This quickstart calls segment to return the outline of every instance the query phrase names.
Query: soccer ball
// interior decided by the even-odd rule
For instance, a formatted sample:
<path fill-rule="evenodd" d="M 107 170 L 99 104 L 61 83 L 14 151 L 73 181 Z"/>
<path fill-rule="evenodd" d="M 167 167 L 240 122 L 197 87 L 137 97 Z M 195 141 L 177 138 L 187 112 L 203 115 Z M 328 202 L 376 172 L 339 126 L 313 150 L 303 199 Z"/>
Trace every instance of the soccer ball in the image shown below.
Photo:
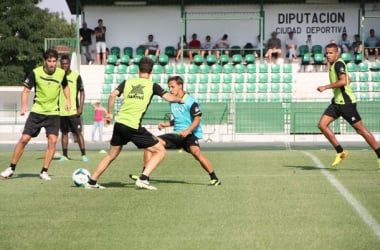
<path fill-rule="evenodd" d="M 72 175 L 72 179 L 74 184 L 79 187 L 80 186 L 84 186 L 86 182 L 88 182 L 91 176 L 90 172 L 86 169 L 82 168 L 79 168 L 75 170 Z"/>

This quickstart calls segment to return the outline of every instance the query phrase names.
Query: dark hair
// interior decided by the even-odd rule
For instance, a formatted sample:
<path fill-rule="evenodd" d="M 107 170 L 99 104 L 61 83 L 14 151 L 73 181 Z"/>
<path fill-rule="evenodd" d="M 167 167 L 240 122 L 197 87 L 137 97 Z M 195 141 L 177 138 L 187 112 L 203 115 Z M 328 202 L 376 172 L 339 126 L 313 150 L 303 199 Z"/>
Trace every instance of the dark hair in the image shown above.
<path fill-rule="evenodd" d="M 153 60 L 148 57 L 144 57 L 140 60 L 139 65 L 139 72 L 142 73 L 151 73 L 153 68 L 154 63 Z"/>
<path fill-rule="evenodd" d="M 103 21 L 102 19 L 98 19 L 98 23 L 100 22 L 104 22 Z"/>
<path fill-rule="evenodd" d="M 53 49 L 49 49 L 44 53 L 43 57 L 45 60 L 52 57 L 58 59 L 59 56 L 57 51 Z"/>
<path fill-rule="evenodd" d="M 183 85 L 184 83 L 183 79 L 181 78 L 183 77 L 176 75 L 178 76 L 173 76 L 169 77 L 168 82 L 167 80 L 168 84 L 170 81 L 174 81 L 179 85 Z"/>
<path fill-rule="evenodd" d="M 64 60 L 68 60 L 70 63 L 70 59 L 69 55 L 65 54 L 63 56 L 62 54 L 60 61 L 62 62 Z"/>
<path fill-rule="evenodd" d="M 338 45 L 335 43 L 330 43 L 324 48 L 328 49 L 326 48 L 334 48 L 337 52 L 338 50 Z"/>

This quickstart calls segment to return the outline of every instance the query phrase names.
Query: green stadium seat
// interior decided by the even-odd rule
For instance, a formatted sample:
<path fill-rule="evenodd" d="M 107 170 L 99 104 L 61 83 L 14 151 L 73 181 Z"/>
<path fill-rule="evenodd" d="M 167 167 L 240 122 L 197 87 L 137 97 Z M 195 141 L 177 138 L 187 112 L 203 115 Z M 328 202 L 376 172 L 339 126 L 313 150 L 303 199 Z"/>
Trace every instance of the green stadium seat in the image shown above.
<path fill-rule="evenodd" d="M 104 84 L 102 87 L 102 93 L 107 94 L 111 93 L 112 89 L 112 84 Z"/>
<path fill-rule="evenodd" d="M 146 56 L 151 59 L 154 63 L 156 63 L 157 57 L 154 55 L 150 54 Z"/>
<path fill-rule="evenodd" d="M 144 56 L 145 52 L 145 47 L 143 46 L 138 46 L 136 49 L 136 55 Z"/>
<path fill-rule="evenodd" d="M 127 66 L 124 64 L 120 64 L 117 68 L 117 73 L 120 74 L 126 74 L 127 72 Z"/>
<path fill-rule="evenodd" d="M 107 64 L 115 65 L 117 61 L 117 56 L 113 54 L 110 54 L 108 55 L 106 60 Z"/>
<path fill-rule="evenodd" d="M 156 64 L 154 65 L 153 66 L 152 73 L 155 74 L 162 74 L 163 72 L 163 66 L 159 65 L 161 64 Z"/>
<path fill-rule="evenodd" d="M 232 56 L 237 55 L 241 55 L 241 47 L 238 45 L 234 45 L 230 47 L 230 55 Z"/>
<path fill-rule="evenodd" d="M 360 98 L 360 101 L 366 102 L 370 101 L 370 97 L 369 93 L 365 92 L 367 93 L 360 93 L 359 100 Z"/>
<path fill-rule="evenodd" d="M 222 93 L 221 96 L 221 101 L 224 102 L 230 102 L 232 98 L 232 93 L 230 92 L 224 92 L 226 93 Z"/>
<path fill-rule="evenodd" d="M 358 90 L 358 83 L 356 82 L 351 82 L 350 87 L 354 93 L 355 92 Z"/>
<path fill-rule="evenodd" d="M 198 82 L 202 84 L 208 84 L 209 80 L 209 75 L 207 74 L 200 74 L 199 77 Z"/>
<path fill-rule="evenodd" d="M 292 83 L 293 81 L 293 75 L 289 73 L 281 75 L 283 76 L 283 82 L 286 83 Z"/>
<path fill-rule="evenodd" d="M 230 93 L 232 89 L 232 84 L 228 83 L 223 83 L 221 88 L 223 93 Z"/>
<path fill-rule="evenodd" d="M 165 52 L 164 52 L 167 56 L 171 57 L 175 57 L 176 55 L 176 49 L 172 46 L 166 46 L 165 48 Z"/>
<path fill-rule="evenodd" d="M 323 47 L 320 45 L 313 45 L 312 48 L 312 54 L 314 55 L 318 53 L 323 53 Z"/>
<path fill-rule="evenodd" d="M 314 55 L 314 60 L 313 64 L 316 65 L 324 65 L 325 63 L 325 58 L 323 53 L 317 53 L 315 54 Z"/>
<path fill-rule="evenodd" d="M 136 54 L 133 58 L 133 64 L 138 65 L 141 60 L 143 56 L 142 55 Z"/>
<path fill-rule="evenodd" d="M 115 69 L 115 66 L 112 64 L 106 64 L 105 67 L 105 74 L 113 74 Z"/>
<path fill-rule="evenodd" d="M 161 64 L 159 65 L 164 66 L 168 64 L 169 63 L 169 59 L 168 55 L 164 54 L 160 54 L 158 57 L 158 64 Z"/>
<path fill-rule="evenodd" d="M 343 52 L 341 55 L 342 60 L 347 64 L 347 63 L 351 62 L 351 53 L 347 52 Z"/>
<path fill-rule="evenodd" d="M 281 81 L 281 74 L 279 73 L 272 73 L 271 76 L 271 82 L 274 83 L 280 83 Z"/>
<path fill-rule="evenodd" d="M 244 102 L 245 101 L 244 94 L 245 93 L 236 93 L 234 96 L 235 103 L 236 102 Z"/>
<path fill-rule="evenodd" d="M 195 84 L 197 81 L 197 75 L 195 74 L 187 74 L 186 79 L 187 84 Z"/>
<path fill-rule="evenodd" d="M 256 83 L 256 74 L 254 73 L 250 73 L 248 74 L 247 75 L 247 82 L 250 83 Z"/>
<path fill-rule="evenodd" d="M 256 58 L 254 54 L 247 54 L 244 56 L 244 60 L 247 65 L 254 64 L 255 64 Z"/>
<path fill-rule="evenodd" d="M 191 83 L 190 85 L 189 83 L 185 85 L 187 86 L 185 87 L 186 91 L 188 91 L 190 93 L 195 93 L 196 85 L 195 83 Z M 194 74 L 193 76 L 195 76 Z"/>
<path fill-rule="evenodd" d="M 273 93 L 278 93 L 282 92 L 280 90 L 280 84 L 278 83 L 271 83 L 270 88 L 270 92 Z"/>
<path fill-rule="evenodd" d="M 369 79 L 369 74 L 366 72 L 363 72 L 359 73 L 359 81 L 362 82 L 367 82 Z"/>
<path fill-rule="evenodd" d="M 345 65 L 347 65 L 347 71 L 350 72 L 356 72 L 357 70 L 357 65 L 353 62 L 349 62 Z"/>
<path fill-rule="evenodd" d="M 174 68 L 172 64 L 168 64 L 164 66 L 164 70 L 165 74 L 169 75 L 173 74 L 174 70 Z"/>
<path fill-rule="evenodd" d="M 261 93 L 267 93 L 268 91 L 268 85 L 264 83 L 259 83 L 258 86 L 258 92 Z"/>
<path fill-rule="evenodd" d="M 292 73 L 293 71 L 292 64 L 283 64 L 282 67 L 282 72 L 285 73 Z"/>
<path fill-rule="evenodd" d="M 206 62 L 209 66 L 214 65 L 217 61 L 216 55 L 214 54 L 210 54 L 212 55 L 207 55 L 206 58 Z"/>
<path fill-rule="evenodd" d="M 245 77 L 243 73 L 237 73 L 239 74 L 235 74 L 234 82 L 237 83 L 244 83 L 245 81 Z"/>
<path fill-rule="evenodd" d="M 369 71 L 369 67 L 367 63 L 366 62 L 363 62 L 359 63 L 359 72 L 367 72 Z"/>
<path fill-rule="evenodd" d="M 215 73 L 220 74 L 222 71 L 222 66 L 219 64 L 215 64 L 211 66 L 211 73 Z"/>
<path fill-rule="evenodd" d="M 134 65 L 129 65 L 127 69 L 127 73 L 130 74 L 138 74 L 139 70 L 139 69 L 138 65 L 132 64 Z"/>
<path fill-rule="evenodd" d="M 211 83 L 210 86 L 210 92 L 213 93 L 219 93 L 220 91 L 220 87 L 219 83 Z"/>
<path fill-rule="evenodd" d="M 272 93 L 270 96 L 270 102 L 281 102 L 281 99 L 279 94 L 277 93 Z"/>
<path fill-rule="evenodd" d="M 207 93 L 208 91 L 208 86 L 207 82 L 202 82 L 200 81 L 199 85 L 198 83 L 198 88 L 197 92 L 200 93 Z"/>
<path fill-rule="evenodd" d="M 234 67 L 234 72 L 237 73 L 244 73 L 245 71 L 245 66 L 242 64 L 235 64 Z"/>
<path fill-rule="evenodd" d="M 243 93 L 244 91 L 244 83 L 235 83 L 234 86 L 234 92 L 237 93 Z"/>
<path fill-rule="evenodd" d="M 210 93 L 208 97 L 208 101 L 211 102 L 217 103 L 219 100 L 219 94 L 215 92 L 214 93 Z"/>
<path fill-rule="evenodd" d="M 121 52 L 120 47 L 114 46 L 115 47 L 111 47 L 110 52 L 111 54 L 116 56 L 116 58 L 119 58 L 120 56 L 120 50 Z"/>
<path fill-rule="evenodd" d="M 258 82 L 263 83 L 268 83 L 268 74 L 266 73 L 260 73 L 259 76 Z"/>
<path fill-rule="evenodd" d="M 208 74 L 209 72 L 209 65 L 205 64 L 203 64 L 199 66 L 199 73 L 202 74 Z"/>
<path fill-rule="evenodd" d="M 223 77 L 223 83 L 230 84 L 232 83 L 232 74 L 224 74 Z"/>
<path fill-rule="evenodd" d="M 264 63 L 260 63 L 259 66 L 259 73 L 268 73 L 268 64 Z"/>
<path fill-rule="evenodd" d="M 175 73 L 178 74 L 185 74 L 186 68 L 185 64 L 177 64 L 175 69 Z"/>
<path fill-rule="evenodd" d="M 116 75 L 116 79 L 115 81 L 118 85 L 119 84 L 125 81 L 126 79 L 125 75 L 123 74 L 120 74 Z"/>
<path fill-rule="evenodd" d="M 292 95 L 290 94 L 283 94 L 283 96 L 282 101 L 286 103 L 290 103 L 292 100 Z"/>
<path fill-rule="evenodd" d="M 282 86 L 282 91 L 285 93 L 292 93 L 292 85 L 289 83 L 284 83 Z"/>
<path fill-rule="evenodd" d="M 222 72 L 225 74 L 231 74 L 233 72 L 234 68 L 232 64 L 225 64 L 224 66 L 223 64 Z"/>
<path fill-rule="evenodd" d="M 186 70 L 187 74 L 197 74 L 198 72 L 198 66 L 195 64 L 191 64 L 187 66 Z"/>
<path fill-rule="evenodd" d="M 105 74 L 104 77 L 104 84 L 112 84 L 114 80 L 114 75 L 112 74 Z"/>
<path fill-rule="evenodd" d="M 380 82 L 380 72 L 372 72 L 371 75 L 371 81 L 376 82 Z"/>
<path fill-rule="evenodd" d="M 245 102 L 255 102 L 256 100 L 256 94 L 254 93 L 246 93 L 245 96 Z"/>
<path fill-rule="evenodd" d="M 268 95 L 265 93 L 260 93 L 258 94 L 257 95 L 257 101 L 260 102 L 268 102 Z"/>
<path fill-rule="evenodd" d="M 256 92 L 256 84 L 254 83 L 246 83 L 246 92 L 248 93 L 252 93 Z"/>
<path fill-rule="evenodd" d="M 375 101 L 379 102 L 380 100 L 380 92 L 374 92 L 373 95 L 373 101 Z"/>
<path fill-rule="evenodd" d="M 311 54 L 309 53 L 305 53 L 302 57 L 301 61 L 301 65 L 309 65 L 311 62 Z"/>
<path fill-rule="evenodd" d="M 271 64 L 271 73 L 280 73 L 281 67 L 279 64 Z M 265 73 L 267 72 L 263 72 L 261 73 Z"/>
<path fill-rule="evenodd" d="M 359 85 L 359 90 L 363 92 L 368 92 L 370 88 L 369 87 L 369 83 L 367 82 L 361 82 Z"/>
<path fill-rule="evenodd" d="M 161 82 L 161 74 L 152 74 L 151 76 L 151 80 L 155 83 L 156 83 L 160 84 Z"/>
<path fill-rule="evenodd" d="M 130 63 L 130 56 L 126 54 L 123 54 L 120 59 L 120 64 L 127 65 L 127 67 Z"/>
<path fill-rule="evenodd" d="M 302 58 L 304 54 L 308 53 L 309 51 L 309 49 L 307 45 L 300 45 L 299 48 L 299 56 Z"/>
<path fill-rule="evenodd" d="M 230 59 L 228 55 L 224 54 L 221 54 L 219 60 L 221 65 L 223 66 L 227 64 L 228 64 Z"/>
<path fill-rule="evenodd" d="M 357 54 L 354 54 L 354 61 L 356 64 L 360 64 L 363 60 L 363 54 L 359 53 L 355 53 Z"/>
<path fill-rule="evenodd" d="M 133 48 L 131 47 L 127 47 L 129 46 L 123 48 L 123 54 L 126 55 L 127 55 L 131 58 L 133 58 Z"/>
<path fill-rule="evenodd" d="M 206 103 L 208 100 L 208 95 L 210 94 L 206 93 L 199 93 L 196 95 L 196 99 L 200 102 L 202 103 Z"/>
<path fill-rule="evenodd" d="M 241 64 L 243 60 L 242 55 L 240 54 L 234 54 L 232 57 L 232 63 L 235 64 Z"/>
<path fill-rule="evenodd" d="M 349 72 L 348 74 L 349 76 L 349 80 L 350 78 L 351 82 L 355 82 L 358 81 L 357 74 L 354 72 Z"/>
<path fill-rule="evenodd" d="M 221 81 L 221 75 L 216 73 L 215 74 L 211 74 L 211 83 L 220 83 Z"/>
<path fill-rule="evenodd" d="M 204 57 L 202 55 L 196 54 L 198 55 L 195 55 L 193 59 L 194 59 L 194 64 L 198 66 L 202 65 L 204 62 Z"/>
<path fill-rule="evenodd" d="M 248 73 L 256 73 L 256 64 L 250 64 L 246 65 L 247 74 Z"/>

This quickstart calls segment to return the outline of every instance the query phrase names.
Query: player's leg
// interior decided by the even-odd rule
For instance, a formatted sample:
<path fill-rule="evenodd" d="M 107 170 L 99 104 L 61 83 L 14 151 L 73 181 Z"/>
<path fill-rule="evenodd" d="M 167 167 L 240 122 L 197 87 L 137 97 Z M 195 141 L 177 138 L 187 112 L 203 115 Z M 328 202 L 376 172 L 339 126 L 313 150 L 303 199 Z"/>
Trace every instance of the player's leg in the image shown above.
<path fill-rule="evenodd" d="M 72 133 L 76 136 L 78 145 L 81 152 L 81 160 L 84 162 L 88 162 L 89 160 L 86 155 L 86 152 L 84 138 L 82 132 L 82 122 L 80 116 L 75 115 L 75 116 L 70 117 L 70 124 Z"/>

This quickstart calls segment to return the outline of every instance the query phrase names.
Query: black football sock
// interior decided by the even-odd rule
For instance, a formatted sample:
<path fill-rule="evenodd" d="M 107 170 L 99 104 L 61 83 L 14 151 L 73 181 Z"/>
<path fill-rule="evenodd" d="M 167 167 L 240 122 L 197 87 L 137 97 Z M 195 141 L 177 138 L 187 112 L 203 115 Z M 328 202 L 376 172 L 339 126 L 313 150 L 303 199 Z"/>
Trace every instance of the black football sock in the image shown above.
<path fill-rule="evenodd" d="M 43 167 L 40 173 L 47 172 L 48 170 L 48 168 Z"/>
<path fill-rule="evenodd" d="M 339 145 L 335 147 L 336 152 L 338 153 L 342 153 L 343 151 L 343 149 L 341 145 Z"/>
<path fill-rule="evenodd" d="M 143 174 L 141 174 L 139 178 L 141 180 L 149 180 L 149 177 Z"/>
<path fill-rule="evenodd" d="M 16 165 L 17 164 L 10 163 L 9 167 L 14 171 L 15 171 Z"/>
<path fill-rule="evenodd" d="M 379 148 L 375 150 L 375 152 L 378 158 L 380 159 L 380 146 Z"/>
<path fill-rule="evenodd" d="M 67 149 L 62 149 L 63 153 L 63 156 L 68 157 L 68 149 L 66 148 Z"/>
<path fill-rule="evenodd" d="M 80 149 L 81 153 L 82 156 L 86 155 L 86 150 L 84 149 Z"/>
<path fill-rule="evenodd" d="M 215 173 L 215 171 L 213 171 L 213 172 L 209 174 L 211 179 L 218 179 Z"/>

